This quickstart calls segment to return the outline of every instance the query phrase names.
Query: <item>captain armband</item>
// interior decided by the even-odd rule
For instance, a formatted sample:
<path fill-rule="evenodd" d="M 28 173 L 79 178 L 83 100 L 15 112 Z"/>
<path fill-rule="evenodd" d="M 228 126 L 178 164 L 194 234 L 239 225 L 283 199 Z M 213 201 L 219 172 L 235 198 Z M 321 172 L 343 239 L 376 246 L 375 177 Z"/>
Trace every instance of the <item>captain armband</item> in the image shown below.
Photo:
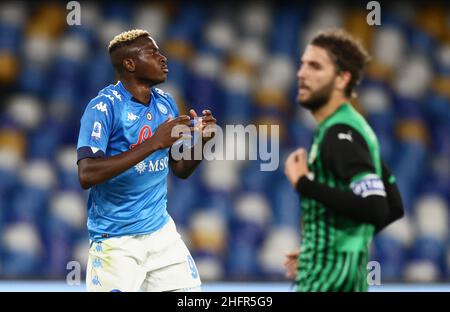
<path fill-rule="evenodd" d="M 386 193 L 384 184 L 381 178 L 375 174 L 368 174 L 350 184 L 351 190 L 352 188 L 353 193 L 364 198 L 368 196 L 375 195 L 386 197 Z"/>

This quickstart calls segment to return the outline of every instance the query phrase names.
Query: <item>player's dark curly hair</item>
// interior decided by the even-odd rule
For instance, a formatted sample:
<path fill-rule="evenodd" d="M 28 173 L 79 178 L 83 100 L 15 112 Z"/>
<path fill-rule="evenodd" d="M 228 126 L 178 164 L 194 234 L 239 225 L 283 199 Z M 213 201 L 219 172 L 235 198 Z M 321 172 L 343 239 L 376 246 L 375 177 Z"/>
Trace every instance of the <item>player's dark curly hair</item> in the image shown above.
<path fill-rule="evenodd" d="M 367 65 L 370 60 L 370 56 L 358 40 L 351 36 L 349 33 L 342 29 L 328 29 L 317 34 L 310 42 L 310 44 L 325 49 L 336 68 L 337 72 L 347 71 L 351 73 L 351 78 L 345 90 L 345 95 L 349 97 L 356 96 L 355 89 L 362 79 Z"/>

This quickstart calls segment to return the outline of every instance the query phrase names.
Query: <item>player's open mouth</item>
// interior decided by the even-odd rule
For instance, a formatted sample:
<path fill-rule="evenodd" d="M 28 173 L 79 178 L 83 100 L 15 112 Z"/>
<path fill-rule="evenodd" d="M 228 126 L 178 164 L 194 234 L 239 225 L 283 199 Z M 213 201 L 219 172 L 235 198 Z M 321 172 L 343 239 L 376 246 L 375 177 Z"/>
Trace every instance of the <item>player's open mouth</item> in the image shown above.
<path fill-rule="evenodd" d="M 169 72 L 168 67 L 163 67 L 162 70 L 164 73 L 168 73 Z"/>

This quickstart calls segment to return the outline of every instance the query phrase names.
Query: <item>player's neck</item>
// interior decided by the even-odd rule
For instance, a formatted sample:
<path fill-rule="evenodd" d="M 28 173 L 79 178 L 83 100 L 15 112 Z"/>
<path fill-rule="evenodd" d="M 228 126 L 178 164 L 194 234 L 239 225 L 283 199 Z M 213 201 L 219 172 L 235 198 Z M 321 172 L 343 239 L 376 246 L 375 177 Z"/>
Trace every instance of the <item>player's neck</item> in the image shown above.
<path fill-rule="evenodd" d="M 132 94 L 132 96 L 140 102 L 144 104 L 150 103 L 149 102 L 151 98 L 151 91 L 150 93 L 151 86 L 147 84 L 143 83 L 139 83 L 138 81 L 132 80 L 122 79 L 124 80 L 121 80 L 123 85 L 126 90 Z"/>
<path fill-rule="evenodd" d="M 345 103 L 349 103 L 350 102 L 349 98 L 345 97 L 332 97 L 326 104 L 319 109 L 313 112 L 313 116 L 317 123 L 319 124 L 333 114 L 339 107 Z"/>

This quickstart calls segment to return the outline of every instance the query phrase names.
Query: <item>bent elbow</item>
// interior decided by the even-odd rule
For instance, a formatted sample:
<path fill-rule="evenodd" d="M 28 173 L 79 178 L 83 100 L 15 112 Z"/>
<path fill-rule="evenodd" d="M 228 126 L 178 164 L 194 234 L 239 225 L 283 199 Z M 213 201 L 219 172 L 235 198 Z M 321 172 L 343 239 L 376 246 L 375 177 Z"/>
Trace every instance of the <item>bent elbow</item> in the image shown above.
<path fill-rule="evenodd" d="M 79 171 L 79 174 L 78 174 L 80 186 L 85 190 L 86 190 L 92 187 L 93 185 L 93 184 L 89 176 L 91 176 L 84 171 Z"/>
<path fill-rule="evenodd" d="M 403 206 L 400 206 L 397 210 L 397 214 L 395 220 L 398 220 L 404 217 L 405 213 L 404 208 L 403 210 Z"/>

